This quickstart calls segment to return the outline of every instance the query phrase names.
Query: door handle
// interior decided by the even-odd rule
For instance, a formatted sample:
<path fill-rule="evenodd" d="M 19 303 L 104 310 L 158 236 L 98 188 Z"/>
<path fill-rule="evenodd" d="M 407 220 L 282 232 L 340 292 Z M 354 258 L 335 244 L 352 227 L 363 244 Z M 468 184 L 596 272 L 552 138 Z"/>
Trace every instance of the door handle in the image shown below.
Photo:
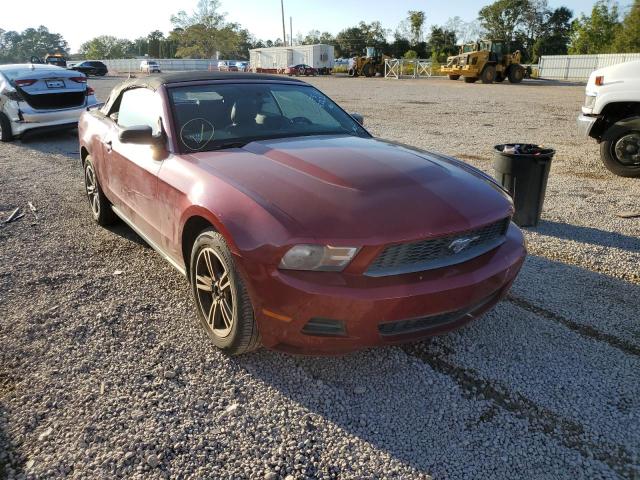
<path fill-rule="evenodd" d="M 112 150 L 112 141 L 110 140 L 105 142 L 104 143 L 104 144 L 106 148 L 107 153 L 111 152 Z"/>

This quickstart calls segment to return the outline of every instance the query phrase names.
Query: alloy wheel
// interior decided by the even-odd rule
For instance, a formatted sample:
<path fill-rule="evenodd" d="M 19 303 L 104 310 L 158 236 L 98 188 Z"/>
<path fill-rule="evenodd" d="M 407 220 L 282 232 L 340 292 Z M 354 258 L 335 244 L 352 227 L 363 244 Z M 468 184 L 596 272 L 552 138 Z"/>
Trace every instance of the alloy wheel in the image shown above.
<path fill-rule="evenodd" d="M 98 217 L 100 213 L 100 205 L 98 188 L 94 170 L 90 164 L 85 167 L 85 183 L 87 195 L 89 199 L 92 211 L 94 216 Z"/>
<path fill-rule="evenodd" d="M 218 252 L 212 248 L 204 247 L 198 254 L 196 262 L 196 285 L 198 304 L 206 321 L 208 326 L 216 336 L 224 338 L 229 335 L 233 327 L 236 304 L 233 290 L 231 286 L 230 277 L 228 269 Z"/>

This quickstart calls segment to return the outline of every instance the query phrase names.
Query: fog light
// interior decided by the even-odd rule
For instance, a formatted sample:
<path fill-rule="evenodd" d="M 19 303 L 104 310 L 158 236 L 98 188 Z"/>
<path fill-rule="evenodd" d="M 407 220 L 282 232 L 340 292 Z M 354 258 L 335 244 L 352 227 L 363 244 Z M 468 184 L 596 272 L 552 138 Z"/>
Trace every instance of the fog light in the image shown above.
<path fill-rule="evenodd" d="M 323 336 L 346 336 L 346 329 L 343 321 L 330 319 L 318 318 L 313 318 L 307 322 L 301 332 L 308 335 Z"/>

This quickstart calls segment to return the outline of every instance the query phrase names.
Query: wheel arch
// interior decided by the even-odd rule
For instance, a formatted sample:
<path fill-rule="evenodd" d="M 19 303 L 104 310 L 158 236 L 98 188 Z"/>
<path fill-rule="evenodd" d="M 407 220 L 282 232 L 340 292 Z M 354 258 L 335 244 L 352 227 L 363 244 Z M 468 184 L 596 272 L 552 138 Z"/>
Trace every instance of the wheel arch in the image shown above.
<path fill-rule="evenodd" d="M 635 116 L 629 117 L 619 120 L 607 128 L 603 133 L 600 140 L 603 141 L 607 141 L 615 139 L 619 135 L 624 132 L 630 130 L 640 130 L 640 114 Z"/>
<path fill-rule="evenodd" d="M 87 148 L 83 145 L 80 149 L 80 155 L 83 168 L 86 160 L 86 159 L 89 155 L 90 154 Z"/>

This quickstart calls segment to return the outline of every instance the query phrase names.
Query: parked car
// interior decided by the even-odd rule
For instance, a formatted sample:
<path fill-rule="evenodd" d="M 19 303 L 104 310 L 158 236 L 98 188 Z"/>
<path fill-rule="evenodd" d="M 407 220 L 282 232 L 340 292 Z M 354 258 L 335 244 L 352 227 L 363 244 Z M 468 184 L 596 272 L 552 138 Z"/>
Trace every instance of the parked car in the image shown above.
<path fill-rule="evenodd" d="M 93 89 L 87 85 L 87 79 L 84 74 L 48 64 L 9 64 L 0 66 L 0 140 L 4 142 L 10 141 L 14 138 L 23 136 L 27 131 L 33 133 L 37 131 L 75 128 L 81 113 L 91 106 L 97 104 Z"/>
<path fill-rule="evenodd" d="M 218 62 L 218 67 L 219 71 L 231 71 L 236 72 L 239 70 L 238 69 L 237 65 L 233 62 L 227 60 L 223 60 Z"/>
<path fill-rule="evenodd" d="M 250 66 L 248 61 L 239 61 L 235 63 L 236 66 L 238 71 L 243 72 L 249 72 L 250 70 Z"/>
<path fill-rule="evenodd" d="M 88 76 L 105 76 L 108 72 L 108 68 L 103 62 L 97 61 L 93 61 L 87 60 L 69 67 L 69 69 L 81 72 Z"/>
<path fill-rule="evenodd" d="M 295 65 L 288 66 L 285 70 L 285 74 L 291 76 L 295 75 L 296 76 L 302 75 L 307 76 L 314 76 L 318 74 L 317 70 L 309 65 L 303 64 Z"/>
<path fill-rule="evenodd" d="M 592 137 L 600 143 L 600 155 L 605 167 L 615 174 L 624 177 L 640 177 L 640 61 L 632 61 L 596 70 L 591 74 L 586 87 L 586 96 L 582 111 L 578 118 L 578 128 L 582 135 Z"/>
<path fill-rule="evenodd" d="M 513 205 L 507 193 L 489 176 L 459 160 L 377 139 L 365 130 L 358 115 L 350 115 L 313 86 L 294 79 L 249 73 L 184 72 L 130 80 L 117 87 L 101 109 L 84 113 L 79 122 L 80 150 L 91 213 L 99 225 L 107 225 L 119 216 L 190 281 L 200 322 L 216 346 L 235 355 L 263 345 L 288 352 L 309 354 L 346 352 L 365 347 L 411 341 L 457 328 L 491 308 L 506 294 L 525 258 L 523 234 L 511 220 Z"/>
<path fill-rule="evenodd" d="M 158 63 L 158 62 L 151 60 L 143 60 L 140 65 L 140 72 L 149 73 L 147 74 L 156 73 L 161 73 L 160 67 Z"/>

